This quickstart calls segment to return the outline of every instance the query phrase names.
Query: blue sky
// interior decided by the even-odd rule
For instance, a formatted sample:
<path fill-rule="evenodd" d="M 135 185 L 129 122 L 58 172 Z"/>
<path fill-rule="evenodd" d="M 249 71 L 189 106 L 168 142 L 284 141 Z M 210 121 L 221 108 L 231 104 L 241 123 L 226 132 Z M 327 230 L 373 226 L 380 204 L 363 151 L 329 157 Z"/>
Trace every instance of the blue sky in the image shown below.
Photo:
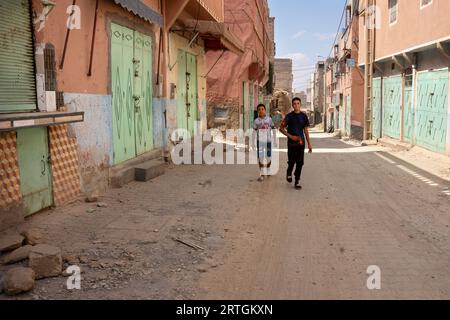
<path fill-rule="evenodd" d="M 318 55 L 325 56 L 329 55 L 335 36 L 346 0 L 268 0 L 270 9 L 270 14 L 275 17 L 275 39 L 277 51 L 277 57 L 282 58 L 292 58 L 294 62 L 294 91 L 305 90 L 312 70 L 307 68 L 313 66 L 318 59 Z"/>

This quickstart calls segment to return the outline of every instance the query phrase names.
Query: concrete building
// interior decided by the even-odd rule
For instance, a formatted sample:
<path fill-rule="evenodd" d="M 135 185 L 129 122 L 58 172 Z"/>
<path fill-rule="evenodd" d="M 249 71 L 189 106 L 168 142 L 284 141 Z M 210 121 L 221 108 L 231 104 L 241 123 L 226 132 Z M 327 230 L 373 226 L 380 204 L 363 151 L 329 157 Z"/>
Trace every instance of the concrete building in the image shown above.
<path fill-rule="evenodd" d="M 63 204 L 76 198 L 81 194 L 91 195 L 100 193 L 110 185 L 120 186 L 134 178 L 134 167 L 153 159 L 163 159 L 178 140 L 171 135 L 175 129 L 182 128 L 194 135 L 206 130 L 206 49 L 234 49 L 231 35 L 218 26 L 224 19 L 223 0 L 185 0 L 181 1 L 157 0 L 79 0 L 74 7 L 72 0 L 63 0 L 56 2 L 33 0 L 0 2 L 0 63 L 2 67 L 0 82 L 0 227 L 50 206 Z M 209 23 L 217 29 L 213 31 L 203 28 L 203 23 Z M 192 27 L 192 21 L 199 20 L 198 29 Z"/>
<path fill-rule="evenodd" d="M 275 59 L 274 70 L 275 75 L 274 78 L 274 91 L 284 91 L 288 92 L 292 97 L 293 93 L 293 63 L 292 59 L 282 59 L 279 58 Z"/>
<path fill-rule="evenodd" d="M 233 52 L 224 52 L 220 50 L 211 50 L 207 52 L 208 70 L 205 74 L 207 78 L 207 95 L 208 127 L 222 130 L 242 128 L 246 130 L 253 127 L 253 121 L 255 117 L 255 110 L 258 103 L 265 103 L 269 108 L 270 100 L 264 95 L 266 86 L 270 77 L 270 62 L 273 56 L 273 39 L 270 38 L 269 11 L 267 0 L 252 1 L 230 0 L 224 2 L 225 8 L 225 27 L 236 35 L 236 45 L 238 49 Z"/>
<path fill-rule="evenodd" d="M 352 0 L 348 0 L 345 10 L 345 16 L 344 27 L 337 37 L 338 41 L 335 47 L 332 60 L 327 61 L 327 78 L 326 82 L 327 92 L 327 112 L 328 126 L 332 125 L 335 130 L 339 130 L 342 134 L 359 140 L 363 139 L 364 87 L 364 73 L 357 67 L 358 61 L 359 37 L 359 11 L 358 1 Z"/>
<path fill-rule="evenodd" d="M 312 106 L 314 117 L 314 124 L 322 123 L 322 116 L 324 113 L 325 103 L 324 105 L 325 99 L 325 93 L 324 89 L 325 85 L 325 62 L 321 61 L 316 62 L 315 71 L 312 78 Z"/>
<path fill-rule="evenodd" d="M 365 121 L 368 138 L 377 138 L 387 137 L 399 140 L 413 145 L 417 145 L 439 153 L 450 155 L 450 119 L 449 86 L 450 38 L 450 21 L 448 17 L 450 2 L 446 0 L 382 0 L 376 2 L 375 10 L 367 10 L 372 1 L 360 1 L 359 12 L 363 18 L 359 19 L 359 65 L 363 70 L 372 71 L 367 74 L 368 80 L 365 87 L 366 105 Z M 368 46 L 369 40 L 372 45 Z"/>

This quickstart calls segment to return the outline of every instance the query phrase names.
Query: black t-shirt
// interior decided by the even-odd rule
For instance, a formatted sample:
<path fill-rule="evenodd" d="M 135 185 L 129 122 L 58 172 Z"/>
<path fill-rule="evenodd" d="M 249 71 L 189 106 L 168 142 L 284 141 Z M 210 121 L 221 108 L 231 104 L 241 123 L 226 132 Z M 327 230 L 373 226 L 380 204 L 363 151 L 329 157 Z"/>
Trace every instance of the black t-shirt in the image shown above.
<path fill-rule="evenodd" d="M 288 146 L 305 146 L 305 140 L 304 129 L 309 127 L 310 125 L 308 117 L 304 112 L 299 113 L 291 112 L 285 118 L 285 123 L 288 133 L 294 136 L 299 136 L 302 138 L 302 142 L 296 142 L 290 139 L 289 138 Z"/>

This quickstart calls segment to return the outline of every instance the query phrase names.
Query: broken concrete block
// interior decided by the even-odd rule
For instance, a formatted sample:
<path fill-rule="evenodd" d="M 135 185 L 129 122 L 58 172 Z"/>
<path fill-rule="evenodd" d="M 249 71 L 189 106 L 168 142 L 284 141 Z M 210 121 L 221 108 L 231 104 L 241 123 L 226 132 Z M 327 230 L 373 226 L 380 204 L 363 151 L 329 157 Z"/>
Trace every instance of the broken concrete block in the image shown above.
<path fill-rule="evenodd" d="M 146 182 L 162 175 L 165 173 L 166 166 L 165 162 L 158 160 L 153 160 L 146 162 L 135 167 L 135 180 L 138 181 L 142 182 Z"/>
<path fill-rule="evenodd" d="M 11 251 L 21 247 L 24 240 L 24 239 L 25 238 L 18 234 L 9 234 L 0 237 L 0 252 L 2 252 Z"/>
<path fill-rule="evenodd" d="M 43 242 L 43 238 L 42 234 L 39 230 L 35 229 L 29 229 L 31 230 L 24 231 L 21 235 L 25 237 L 25 243 L 29 245 L 35 245 L 40 244 Z"/>
<path fill-rule="evenodd" d="M 60 275 L 62 271 L 62 259 L 61 252 L 60 248 L 47 245 L 41 244 L 32 248 L 29 257 L 29 266 L 35 271 L 36 275 L 36 279 L 40 279 L 50 277 L 55 277 Z"/>
<path fill-rule="evenodd" d="M 35 272 L 29 268 L 18 267 L 10 270 L 6 272 L 3 281 L 3 288 L 4 292 L 8 295 L 14 295 L 32 290 L 34 288 L 35 280 Z"/>
<path fill-rule="evenodd" d="M 2 264 L 11 264 L 24 260 L 28 258 L 32 247 L 31 245 L 26 245 L 26 246 L 19 248 L 8 254 L 4 256 L 2 260 L 1 261 Z"/>

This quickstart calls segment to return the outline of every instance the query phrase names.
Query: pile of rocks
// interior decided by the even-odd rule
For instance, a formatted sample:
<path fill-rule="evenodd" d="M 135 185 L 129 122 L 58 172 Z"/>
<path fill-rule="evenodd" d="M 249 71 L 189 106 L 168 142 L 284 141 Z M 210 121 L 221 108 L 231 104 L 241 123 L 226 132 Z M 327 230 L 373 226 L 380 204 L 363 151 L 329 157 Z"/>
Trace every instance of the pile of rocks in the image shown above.
<path fill-rule="evenodd" d="M 33 290 L 36 280 L 52 277 L 60 276 L 62 272 L 62 258 L 60 248 L 48 245 L 43 243 L 41 233 L 37 230 L 32 229 L 24 232 L 20 234 L 12 233 L 0 236 L 0 250 L 1 256 L 0 262 L 4 265 L 11 265 L 17 263 L 21 263 L 28 258 L 28 267 L 20 266 L 16 266 L 9 269 L 2 277 L 0 274 L 0 293 L 3 292 L 8 295 L 14 295 Z"/>

